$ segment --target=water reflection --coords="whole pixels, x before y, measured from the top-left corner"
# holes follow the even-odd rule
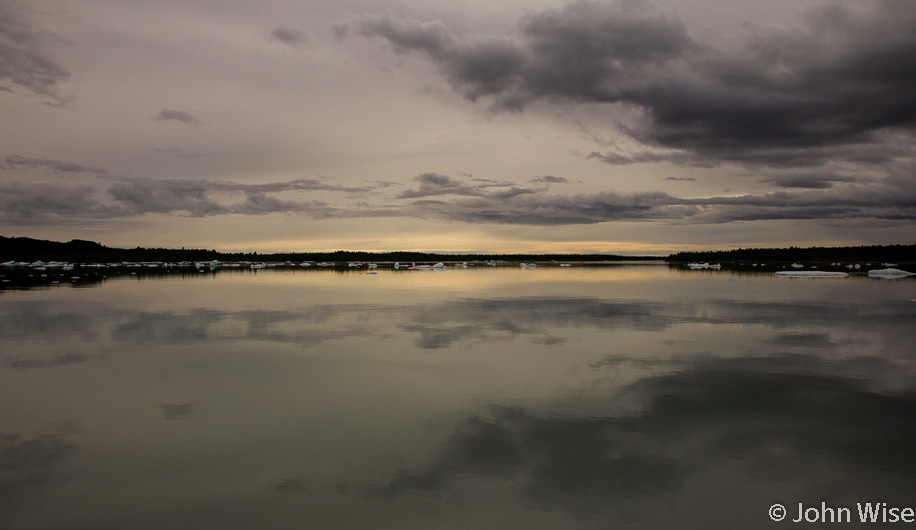
[[[357,336],[380,335],[392,326],[415,339],[415,346],[422,349],[446,349],[457,343],[510,341],[524,336],[537,344],[558,345],[569,337],[545,335],[546,331],[593,329],[662,332],[678,326],[705,325],[722,327],[751,326],[778,331],[762,341],[772,346],[833,348],[852,344],[850,335],[910,332],[906,324],[916,317],[916,304],[906,301],[851,304],[750,302],[719,299],[704,299],[688,302],[611,301],[589,298],[538,297],[513,299],[459,299],[442,303],[411,306],[371,304],[325,304],[293,310],[222,310],[200,307],[179,311],[108,310],[96,306],[58,311],[52,301],[0,306],[0,332],[5,340],[30,339],[94,342],[177,343],[259,339],[313,346],[323,342]],[[817,326],[827,328],[831,331],[805,331]]]
[[[601,417],[577,416],[573,410],[549,415],[519,407],[494,405],[483,415],[469,416],[456,425],[431,461],[420,468],[399,470],[387,481],[365,487],[366,495],[391,501],[434,494],[443,499],[456,489],[481,487],[482,482],[497,482],[527,498],[530,507],[568,510],[580,518],[623,509],[631,517],[635,505],[649,512],[659,509],[659,500],[694,487],[725,488],[715,471],[727,468],[759,483],[740,485],[746,492],[768,485],[793,488],[798,478],[819,481],[818,473],[849,481],[835,495],[834,502],[856,499],[856,495],[883,495],[887,502],[909,503],[916,471],[916,454],[911,450],[916,439],[916,396],[911,391],[877,395],[859,378],[800,372],[796,356],[725,360],[703,359],[685,361],[677,372],[642,379],[618,392],[593,398],[638,403],[638,408],[625,415]],[[856,365],[832,371],[858,372]]]
[[[77,451],[77,446],[70,441],[73,434],[77,429],[76,425],[70,422],[60,422],[50,427],[50,431],[30,437],[20,434],[8,434],[0,435],[0,523],[11,518],[12,514],[32,501],[34,497],[40,494],[42,489],[54,480],[55,470],[65,461],[72,458]]]
[[[916,359],[911,343],[916,282],[789,282],[761,276],[691,275],[656,267],[650,271],[577,270],[566,276],[548,271],[495,271],[420,275],[238,275],[150,282],[109,281],[92,290],[34,290],[3,293],[0,314],[0,401],[9,404],[0,410],[0,519],[7,528],[198,528],[215,526],[289,528],[608,528],[623,522],[633,528],[770,528],[766,510],[773,503],[911,502],[916,482]],[[80,423],[79,431],[46,427],[68,417]]]
[[[194,410],[194,403],[179,403],[177,404],[163,404],[161,407],[165,419],[170,420],[182,419],[190,415]]]

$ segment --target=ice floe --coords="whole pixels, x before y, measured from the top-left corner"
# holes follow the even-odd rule
[[[916,273],[913,273],[894,268],[887,268],[885,269],[872,270],[868,271],[868,276],[871,277],[887,278],[891,279],[896,278],[901,278],[916,275]]]
[[[820,271],[812,271],[786,271],[776,272],[775,275],[779,277],[793,277],[816,278],[834,278],[847,277],[849,273],[842,272]]]

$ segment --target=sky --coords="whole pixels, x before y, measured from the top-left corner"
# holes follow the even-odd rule
[[[524,0],[373,1],[365,0],[159,0],[0,0],[0,234],[56,240],[88,239],[112,246],[212,248],[227,251],[391,251],[663,254],[683,250],[753,247],[916,243],[916,2],[901,0],[838,2],[679,0],[572,1]]]

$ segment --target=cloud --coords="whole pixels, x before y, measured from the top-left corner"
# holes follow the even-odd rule
[[[55,172],[70,173],[93,173],[101,175],[108,173],[105,169],[85,166],[73,163],[58,160],[35,158],[28,158],[17,155],[9,155],[4,160],[4,166],[0,166],[0,169],[10,170],[20,168],[48,168]]]
[[[449,220],[476,223],[547,225],[587,224],[616,221],[650,221],[659,220],[687,223],[719,223],[737,221],[788,219],[879,219],[903,222],[916,221],[916,186],[907,177],[896,174],[873,182],[849,184],[841,188],[798,191],[778,191],[769,193],[691,198],[677,197],[661,191],[622,193],[610,190],[573,196],[536,193],[500,198],[493,195],[476,195],[472,198],[445,200],[420,200],[412,203],[413,215],[442,217]]]
[[[527,60],[526,51],[510,38],[499,36],[473,36],[462,39],[456,38],[441,21],[425,22],[398,18],[389,13],[378,16],[363,15],[357,23],[358,33],[367,37],[380,37],[389,42],[397,55],[416,51],[424,53],[439,65],[443,74],[453,87],[473,102],[484,96],[492,96],[510,92]],[[505,108],[521,108],[510,96],[499,98]]]
[[[696,178],[690,177],[679,177],[669,176],[662,179],[664,181],[696,181]]]
[[[481,222],[507,224],[551,225],[584,224],[621,220],[682,219],[700,213],[699,207],[687,205],[682,200],[662,192],[651,192],[624,194],[613,191],[605,191],[597,193],[581,194],[573,196],[534,194],[526,194],[501,200],[494,197],[477,197],[473,199],[457,199],[449,201],[416,201],[413,205],[417,211],[451,220],[476,223]]]
[[[362,192],[364,188],[349,188],[307,179],[250,185],[190,179],[118,179],[101,189],[91,185],[65,185],[45,183],[15,183],[0,185],[0,220],[15,225],[55,222],[67,219],[121,218],[152,213],[201,217],[232,214],[261,215],[276,213],[293,213],[319,218],[392,217],[436,218],[471,223],[520,224],[539,226],[589,224],[618,221],[662,221],[699,224],[782,219],[815,220],[838,219],[871,219],[901,222],[916,221],[916,187],[906,178],[883,178],[871,183],[849,183],[841,187],[727,196],[683,198],[660,191],[623,193],[611,190],[573,195],[561,195],[503,184],[493,192],[494,184],[473,185],[436,174],[424,174],[419,177],[420,187],[398,194],[399,199],[416,199],[403,204],[385,207],[365,203],[337,206],[316,200],[293,200],[283,197],[283,193],[299,191]],[[242,196],[241,200],[231,200],[233,194]]]
[[[484,179],[470,179],[476,185],[468,185],[444,175],[433,173],[425,173],[414,177],[413,181],[421,183],[417,189],[403,191],[395,197],[399,199],[420,198],[444,195],[453,195],[491,198],[505,200],[516,196],[535,193],[535,190],[515,186],[510,183],[500,183]],[[509,188],[499,191],[487,191],[487,188],[504,187]]]
[[[913,163],[885,165],[885,176],[839,174],[823,168],[815,170],[779,170],[756,178],[785,189],[761,194],[681,198],[662,191],[623,193],[611,190],[573,195],[550,194],[548,188],[532,189],[514,183],[463,175],[460,179],[433,172],[419,174],[412,180],[418,185],[394,195],[399,202],[385,206],[373,200],[337,205],[313,198],[302,200],[297,195],[322,192],[363,196],[391,184],[387,182],[364,186],[343,186],[320,179],[298,179],[251,184],[202,179],[112,177],[104,169],[57,160],[8,155],[0,168],[11,171],[41,168],[68,175],[84,174],[96,178],[95,183],[14,182],[0,185],[0,221],[15,225],[38,224],[80,219],[105,219],[157,214],[203,217],[221,215],[261,215],[290,212],[315,218],[343,218],[388,217],[439,218],[457,222],[541,225],[566,225],[624,221],[662,221],[694,224],[783,219],[814,220],[841,219],[870,219],[898,223],[916,220],[916,187],[912,179]],[[544,176],[529,180],[540,183],[566,182],[562,177]],[[669,177],[663,180],[692,180],[685,177]]]
[[[626,155],[614,152],[601,153],[597,152],[592,152],[585,156],[588,159],[596,159],[608,164],[615,165],[626,165],[642,163],[655,163],[668,162],[677,165],[695,167],[714,167],[716,163],[687,152],[662,153],[654,152],[645,152]]]
[[[153,118],[160,121],[167,121],[172,120],[187,124],[194,124],[199,123],[199,120],[188,111],[182,110],[163,108]]]
[[[342,186],[319,179],[299,179],[253,184],[244,184],[203,179],[166,179],[113,177],[104,169],[57,160],[9,155],[3,162],[0,169],[12,171],[35,168],[45,168],[68,175],[85,174],[99,178],[95,183],[76,184],[56,182],[13,182],[0,185],[0,221],[15,225],[44,224],[77,219],[99,219],[128,217],[149,214],[182,214],[197,217],[232,214],[259,215],[274,213],[298,213],[318,218],[341,217],[390,216],[390,212],[383,209],[357,205],[350,208],[333,207],[324,202],[315,200],[302,201],[283,198],[283,193],[310,192],[344,193],[356,196],[372,192],[377,186]],[[233,201],[231,197],[240,195],[242,199]]]
[[[560,177],[549,175],[543,176],[535,177],[529,180],[529,182],[536,183],[568,183],[568,180],[564,177]]]
[[[298,48],[307,43],[307,38],[303,33],[296,29],[281,25],[271,29],[268,35],[269,40],[277,42]]]
[[[828,189],[833,187],[835,183],[850,182],[856,182],[857,179],[851,176],[840,175],[832,173],[824,173],[808,172],[802,173],[792,172],[794,173],[772,175],[760,178],[759,181],[773,184],[782,188]]]
[[[626,105],[640,118],[623,129],[628,135],[653,148],[677,150],[675,155],[644,154],[633,156],[593,153],[590,157],[614,164],[663,161],[706,164],[726,162],[776,167],[814,165],[833,160],[855,160],[864,150],[886,162],[902,155],[895,149],[885,150],[885,132],[895,131],[906,135],[908,144],[916,127],[916,111],[910,94],[916,75],[908,60],[916,51],[916,3],[877,1],[862,5],[832,4],[812,9],[794,26],[762,29],[746,28],[740,43],[721,48],[694,40],[675,13],[664,12],[643,1],[594,2],[579,0],[560,8],[533,13],[520,20],[516,33],[504,35],[456,35],[441,21],[423,22],[391,15],[363,15],[354,25],[362,36],[386,40],[397,54],[420,53],[434,63],[453,89],[472,102],[486,97],[493,110],[522,111],[530,101]]]
[[[14,182],[7,184],[0,184],[0,222],[18,225],[58,221],[62,219],[81,218],[115,217],[121,213],[117,209],[103,205],[97,200],[95,187],[87,184],[68,186],[50,185],[46,183],[27,183]]]
[[[256,215],[278,212],[299,212],[324,217],[332,216],[336,210],[319,201],[297,201],[285,200],[267,194],[298,191],[323,191],[353,193],[364,193],[370,191],[372,187],[348,187],[331,184],[315,179],[297,179],[289,181],[258,184],[242,184],[201,179],[122,179],[109,186],[107,193],[130,214],[186,212],[193,216],[209,216],[233,213],[237,214]],[[213,197],[220,193],[240,193],[246,196],[243,201],[235,203],[224,203]],[[343,217],[347,212],[339,211]]]
[[[65,107],[73,98],[61,93],[59,84],[70,78],[70,72],[45,51],[48,43],[54,39],[54,35],[33,25],[30,17],[37,12],[23,6],[15,1],[0,2],[0,89],[9,92],[13,91],[6,84],[17,86],[46,99],[51,106]]]

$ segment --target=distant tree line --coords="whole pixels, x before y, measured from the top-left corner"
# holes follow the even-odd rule
[[[355,251],[268,253],[249,252],[229,253],[203,249],[134,248],[130,249],[112,248],[93,241],[79,240],[58,242],[21,237],[0,237],[0,261],[64,261],[78,263],[212,261],[316,261],[321,262],[376,261],[416,262],[494,260],[519,261],[562,261],[566,262],[603,261],[664,260],[674,262],[716,261],[733,262],[785,262],[794,261],[845,262],[867,261],[882,262],[916,262],[916,245],[903,245],[836,247],[742,248],[724,251],[700,251],[678,252],[665,257],[653,256],[627,256],[603,254],[452,254],[399,251],[382,253]]]
[[[73,240],[65,243],[21,237],[0,237],[0,263],[12,260],[33,262],[37,260],[48,261],[65,261],[73,263],[147,262],[213,261],[288,261],[297,262],[308,261],[329,262],[362,261],[389,261],[412,262],[494,260],[521,261],[529,260],[548,261],[588,261],[665,260],[657,256],[626,256],[602,254],[451,254],[398,251],[381,253],[357,251],[266,253],[253,252],[241,253],[230,253],[201,249],[134,248],[126,249],[107,247],[96,242],[81,240]]]
[[[668,261],[679,262],[708,262],[712,261],[733,262],[778,262],[801,261],[830,262],[916,262],[916,245],[878,245],[876,246],[825,247],[813,247],[803,248],[794,246],[787,248],[742,248],[724,251],[696,251],[678,252],[667,257]]]

